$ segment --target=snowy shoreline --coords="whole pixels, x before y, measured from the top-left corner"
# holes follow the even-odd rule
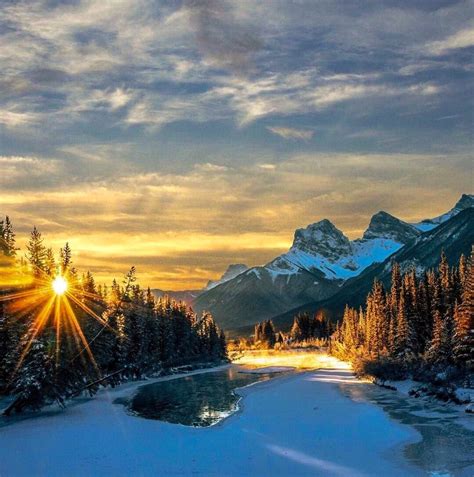
[[[474,430],[474,389],[466,388],[457,388],[454,392],[457,398],[461,402],[455,402],[452,400],[444,400],[427,391],[427,384],[420,382],[408,379],[396,381],[397,380],[383,380],[378,378],[370,377],[370,381],[375,385],[399,393],[408,398],[416,400],[426,400],[426,402],[435,402],[454,412],[460,413],[459,414],[461,424],[470,430]]]
[[[227,363],[216,366],[204,367],[199,367],[193,370],[181,372],[170,372],[170,374],[154,377],[147,377],[143,379],[124,382],[114,387],[108,387],[100,388],[97,393],[92,396],[86,395],[81,395],[68,399],[64,408],[55,403],[49,405],[38,411],[24,411],[20,414],[13,414],[9,416],[4,416],[3,411],[10,403],[12,399],[8,396],[0,400],[0,428],[8,426],[25,420],[38,418],[44,415],[59,414],[66,411],[70,408],[98,398],[101,394],[116,395],[116,399],[124,397],[123,392],[132,393],[137,391],[139,387],[150,384],[178,379],[184,377],[199,374],[219,371],[229,368],[233,364]]]

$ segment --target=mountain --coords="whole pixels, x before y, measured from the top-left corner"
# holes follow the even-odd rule
[[[194,309],[199,312],[205,310],[210,311],[218,323],[226,329],[230,329],[252,324],[308,302],[328,298],[338,291],[344,281],[356,276],[375,262],[381,262],[405,245],[416,239],[421,233],[417,228],[396,218],[385,212],[379,212],[373,216],[367,229],[361,239],[351,241],[327,219],[322,220],[295,231],[293,243],[289,251],[279,256],[264,266],[254,267],[223,283],[218,284],[200,293],[193,302]]]
[[[224,273],[221,278],[215,281],[209,280],[207,285],[203,290],[209,290],[220,284],[221,284],[234,278],[249,269],[248,265],[241,264],[231,264]]]
[[[463,194],[460,199],[451,210],[446,213],[434,218],[430,219],[426,219],[416,224],[413,224],[417,229],[424,232],[431,230],[441,224],[448,220],[461,211],[469,208],[474,207],[474,195],[470,194]]]
[[[172,299],[176,301],[181,301],[185,303],[189,306],[191,306],[193,302],[196,298],[203,290],[188,290],[176,291],[170,290],[152,289],[151,291],[153,295],[157,298],[161,298],[167,296]]]
[[[230,264],[227,269],[220,279],[215,281],[209,280],[207,285],[204,289],[192,290],[182,290],[178,291],[170,290],[152,289],[151,291],[156,298],[167,296],[174,300],[183,302],[192,307],[193,303],[198,296],[205,291],[210,289],[235,277],[249,268],[243,264]]]
[[[438,226],[422,234],[412,243],[405,246],[381,263],[372,265],[358,276],[349,280],[341,287],[337,293],[327,299],[308,303],[273,317],[274,324],[284,329],[290,327],[294,317],[297,313],[304,312],[314,313],[322,309],[330,316],[337,317],[341,315],[346,304],[356,308],[363,305],[375,278],[381,281],[386,287],[390,284],[392,260],[399,263],[403,271],[413,267],[421,273],[438,265],[443,249],[449,262],[454,265],[462,254],[469,256],[474,240],[474,207],[469,207],[453,215]]]

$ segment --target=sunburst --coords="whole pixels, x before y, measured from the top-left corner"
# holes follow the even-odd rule
[[[77,350],[75,357],[83,356],[84,351],[90,360],[99,376],[100,372],[89,344],[74,310],[73,306],[80,309],[89,317],[95,320],[105,328],[112,329],[106,320],[93,311],[86,301],[98,301],[102,299],[99,295],[85,291],[61,273],[53,277],[43,271],[38,272],[33,285],[27,289],[0,296],[0,302],[9,302],[9,308],[18,321],[29,315],[34,314],[34,318],[29,325],[25,334],[20,355],[14,374],[20,369],[35,340],[48,327],[55,328],[56,344],[56,362],[59,362],[61,350],[61,340],[63,335],[71,336]]]

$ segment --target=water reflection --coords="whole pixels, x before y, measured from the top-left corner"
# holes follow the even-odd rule
[[[250,374],[239,372],[239,368],[231,367],[225,370],[192,375],[176,379],[147,385],[140,387],[137,393],[129,403],[129,409],[134,413],[142,417],[191,426],[205,427],[217,423],[237,410],[237,405],[240,398],[235,392],[236,388],[242,387],[256,382],[268,380],[275,376],[271,374]]]
[[[433,476],[460,476],[472,477],[474,473],[474,433],[458,423],[459,416],[457,412],[453,412],[449,407],[438,402],[420,398],[405,397],[399,393],[371,385],[351,386],[340,384],[341,388],[346,395],[355,400],[372,402],[378,405],[395,420],[415,428],[421,436],[421,441],[407,445],[404,450],[404,454],[407,459]]]

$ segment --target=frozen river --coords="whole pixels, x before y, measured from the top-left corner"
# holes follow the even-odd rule
[[[111,391],[104,391],[91,400],[78,400],[62,412],[52,410],[32,418],[0,427],[0,473],[1,477],[42,475],[53,476],[133,475],[294,476],[302,475],[321,476],[459,476],[472,477],[474,473],[474,433],[460,423],[459,414],[442,405],[417,400],[356,380],[347,368],[332,362],[328,368],[282,376],[275,379],[242,377],[222,368],[216,373],[194,374],[190,384],[189,377],[166,378],[166,396],[172,396],[173,406],[179,406],[179,400],[195,400],[188,408],[191,413],[214,417],[213,404],[222,405],[240,379],[263,379],[254,385],[240,389],[240,411],[218,416],[217,420],[229,416],[211,427],[195,427],[158,420],[161,414],[153,414],[151,419],[134,416],[121,404],[140,394],[139,384],[132,383]],[[208,401],[200,408],[196,403],[203,395]],[[195,398],[192,389],[208,389]],[[216,399],[212,395],[212,386],[220,386]],[[161,406],[166,407],[167,402],[160,397]],[[235,411],[235,399],[230,404]],[[173,389],[177,390],[177,401]]]

